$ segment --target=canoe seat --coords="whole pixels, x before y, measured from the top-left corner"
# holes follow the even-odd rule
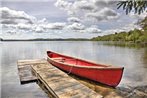
[[[50,59],[57,60],[62,60],[64,58],[60,57],[54,57],[56,58],[52,58]]]
[[[56,57],[54,58],[50,58],[53,60],[64,63],[65,61],[65,59],[61,57]]]

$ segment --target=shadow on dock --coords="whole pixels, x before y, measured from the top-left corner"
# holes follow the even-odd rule
[[[90,88],[91,89],[102,95],[104,98],[147,98],[147,85],[134,87],[128,86],[127,85],[123,87],[117,87],[115,88],[107,86],[103,84],[99,83],[83,78],[76,76],[72,74],[68,75],[79,81],[83,84]]]

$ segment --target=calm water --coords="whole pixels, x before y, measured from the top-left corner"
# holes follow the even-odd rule
[[[36,83],[27,84],[23,85],[20,85],[17,68],[17,60],[24,59],[46,58],[46,52],[47,50],[51,50],[80,58],[85,59],[99,63],[110,64],[112,64],[118,66],[124,66],[125,68],[122,80],[119,86],[124,86],[128,85],[135,86],[139,85],[139,86],[143,85],[147,85],[147,48],[136,48],[120,47],[103,45],[103,43],[101,42],[80,41],[50,41],[52,42],[46,41],[37,41],[33,42],[0,42],[0,60],[1,68],[0,73],[2,73],[1,76],[1,90],[2,88],[1,94],[2,98],[47,98],[47,96],[40,88]]]

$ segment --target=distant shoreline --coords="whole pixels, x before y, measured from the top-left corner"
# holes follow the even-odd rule
[[[90,41],[90,39],[80,38],[71,38],[67,39],[0,39],[0,41]]]

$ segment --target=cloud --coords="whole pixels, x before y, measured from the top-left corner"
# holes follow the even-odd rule
[[[48,22],[46,18],[44,18],[42,19],[37,21],[39,25],[40,24],[47,24]]]
[[[103,31],[103,32],[102,36],[103,35],[113,34],[117,32],[117,33],[121,32],[125,32],[123,31],[128,32],[131,30],[137,29],[141,30],[141,27],[137,25],[134,23],[129,23],[131,24],[127,24],[120,28],[116,29],[111,29]]]
[[[16,30],[12,32],[23,31],[21,30],[27,31],[25,30],[30,31],[32,31],[38,33],[47,32],[49,30],[59,30],[63,29],[66,25],[66,23],[57,22],[55,23],[48,23],[48,20],[47,22],[46,18],[39,20],[36,19],[38,18],[29,15],[27,14],[23,11],[18,11],[10,9],[6,7],[2,7],[1,9],[0,7],[0,12],[2,16],[0,21],[1,21],[3,29],[4,28],[6,28]]]
[[[17,24],[13,25],[15,24],[3,24],[3,28],[5,28],[12,29],[16,31],[21,31],[19,30],[23,31],[22,30],[26,31],[30,31],[38,33],[42,33],[47,32],[50,30],[62,30],[66,25],[66,23],[53,23],[39,24],[26,24],[21,23]]]
[[[140,15],[136,14],[135,15],[132,11],[130,14],[129,12],[129,16],[132,18],[141,19],[141,20],[145,18],[146,16],[147,18],[147,12],[141,13]]]
[[[63,29],[66,25],[66,23],[61,23],[55,22],[57,23],[49,23],[45,25],[42,25],[43,28],[50,29],[54,29],[59,30]]]
[[[93,0],[93,2],[97,7],[102,8],[106,6],[107,6],[107,2],[104,0]]]
[[[80,22],[80,19],[76,17],[69,17],[67,20],[70,22]]]
[[[97,20],[98,21],[108,20],[117,19],[119,16],[120,15],[113,10],[106,7],[105,8],[97,12],[91,13],[87,13],[85,16],[88,18],[92,18]]]
[[[88,28],[84,31],[91,33],[101,33],[101,30],[95,27],[91,27],[89,28]]]
[[[85,0],[80,0],[82,1],[76,1],[73,3],[73,7],[76,9],[81,10],[79,9],[83,10],[87,10],[91,11],[91,10],[95,9],[95,5],[94,7],[93,3],[90,2]]]
[[[84,21],[87,20],[83,18],[89,18],[92,19],[90,18],[94,19],[93,18],[97,20],[97,22],[104,20],[105,21],[112,20],[118,18],[119,14],[114,10],[113,11],[112,7],[115,7],[111,5],[116,4],[116,1],[108,0],[76,0],[71,2],[67,0],[66,1],[64,0],[57,0],[55,4],[56,6],[57,7],[58,7],[66,11],[67,11],[67,12],[69,16],[69,18],[71,17],[75,17],[75,16],[80,19],[82,20],[80,21]]]
[[[67,10],[70,9],[70,8],[72,5],[73,4],[69,2],[64,0],[57,0],[55,4],[55,6],[60,8],[63,9]]]
[[[41,33],[46,31],[40,26],[36,26],[34,30],[36,33]]]
[[[3,0],[6,2],[44,2],[55,1],[53,0],[40,0],[42,1],[38,0]]]
[[[32,25],[28,24],[24,24],[20,23],[19,24],[14,26],[18,29],[27,30],[31,30],[32,29]]]
[[[92,0],[92,1],[99,9],[103,9],[105,7],[113,7],[117,5],[118,1],[116,0]]]
[[[85,28],[85,26],[83,24],[79,23],[74,23],[72,24],[67,26],[66,28],[72,30],[84,30]]]
[[[14,30],[10,30],[5,33],[12,35],[16,35],[16,32]]]
[[[36,20],[36,18],[27,14],[23,11],[18,11],[12,10],[6,7],[1,7],[3,8],[0,8],[1,19],[1,23],[4,24],[15,24],[22,23],[33,24]]]
[[[121,28],[121,30],[126,31],[128,31],[136,29],[141,29],[141,27],[135,23],[129,23],[131,24],[126,24],[125,26]]]
[[[76,14],[75,13],[73,9],[73,3],[63,0],[57,0],[54,5],[59,8],[66,11],[68,15],[72,16],[72,15]]]

